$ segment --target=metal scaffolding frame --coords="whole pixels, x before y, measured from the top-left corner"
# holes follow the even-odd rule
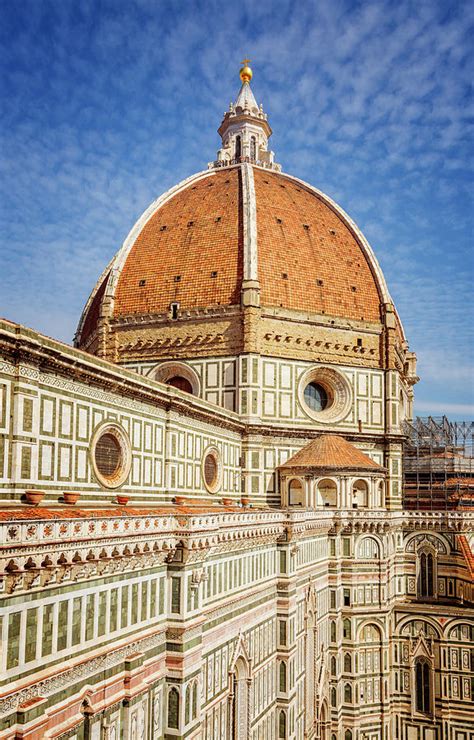
[[[474,421],[451,422],[446,416],[438,417],[416,417],[413,422],[404,422],[403,430],[406,436],[404,447],[404,470],[403,493],[404,508],[422,510],[446,510],[474,506]]]

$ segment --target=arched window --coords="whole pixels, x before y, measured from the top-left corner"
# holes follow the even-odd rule
[[[279,718],[279,724],[278,737],[282,740],[286,738],[286,714],[284,711],[280,711]]]
[[[335,676],[337,673],[337,669],[336,658],[333,656],[331,659],[331,675]]]
[[[83,716],[83,734],[84,740],[91,740],[92,735],[91,724],[91,719],[93,714],[93,710],[87,698],[82,703],[81,708],[81,712]]]
[[[347,703],[352,703],[352,689],[351,685],[347,683],[344,687],[344,701]]]
[[[238,134],[238,136],[236,136],[235,145],[235,158],[237,159],[241,157],[241,138]]]
[[[193,687],[192,708],[192,718],[196,720],[197,714],[197,708],[198,688],[198,684],[196,680]]]
[[[168,694],[168,727],[172,729],[178,729],[179,725],[179,694],[177,688],[171,688]]]
[[[337,693],[335,687],[331,688],[331,705],[332,707],[336,707],[337,705]]]
[[[352,732],[350,730],[347,730],[345,731],[344,740],[352,740]]]
[[[344,657],[344,672],[349,672],[349,674],[352,670],[352,666],[351,655],[347,652]]]
[[[380,548],[378,542],[374,538],[370,537],[365,537],[359,541],[357,549],[357,554],[359,558],[364,559],[380,559]]]
[[[250,140],[250,156],[253,161],[257,160],[256,159],[256,137],[252,136]]]
[[[416,660],[415,665],[415,705],[418,712],[429,714],[431,713],[431,669],[427,660],[421,658]]]
[[[418,598],[433,598],[435,595],[435,560],[434,553],[423,550],[421,550],[418,555]]]
[[[335,643],[337,638],[336,633],[336,625],[335,621],[331,621],[330,626],[330,642]]]
[[[318,725],[319,733],[320,740],[326,740],[327,736],[326,730],[327,726],[327,706],[324,702],[321,707],[319,721]]]
[[[343,637],[346,639],[351,639],[351,623],[349,619],[344,619],[343,624]]]
[[[232,740],[243,740],[248,738],[248,726],[249,688],[249,665],[242,655],[236,660],[233,682],[233,694],[234,692],[232,711],[231,717],[233,729],[231,734]]]
[[[288,502],[289,506],[304,506],[305,503],[304,498],[303,483],[298,479],[292,479],[289,484],[288,491]]]
[[[287,688],[287,672],[286,663],[282,661],[280,664],[279,671],[279,688],[280,692],[286,692]]]
[[[376,506],[383,508],[385,505],[385,484],[382,480],[378,485],[377,494],[377,499]]]

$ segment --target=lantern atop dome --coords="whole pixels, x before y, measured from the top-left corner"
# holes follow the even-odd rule
[[[217,160],[209,164],[209,168],[213,169],[240,163],[247,162],[281,172],[281,166],[274,162],[274,153],[268,150],[268,140],[272,132],[262,105],[258,106],[250,85],[254,73],[249,65],[250,59],[244,59],[239,74],[242,84],[235,103],[231,102],[220,126],[218,132],[222,139],[222,145],[217,154]]]

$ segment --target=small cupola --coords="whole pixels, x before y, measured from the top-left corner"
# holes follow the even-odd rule
[[[314,440],[310,442],[279,467],[282,506],[293,507],[343,509],[378,509],[385,508],[385,484],[386,470],[341,436],[329,434],[322,434]]]

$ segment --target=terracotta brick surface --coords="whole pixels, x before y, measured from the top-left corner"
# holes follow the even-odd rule
[[[159,209],[142,230],[131,250],[119,278],[115,294],[114,317],[167,312],[171,302],[179,302],[181,310],[239,304],[243,270],[243,234],[241,178],[240,167],[212,173],[187,187]],[[258,266],[262,306],[276,307],[365,321],[380,321],[380,298],[376,281],[356,239],[337,214],[315,195],[282,175],[254,168],[257,215]],[[106,281],[97,292],[87,315],[81,338],[82,345],[96,326]]]
[[[300,467],[346,469],[356,469],[383,470],[380,466],[342,437],[328,434],[324,434],[313,440],[279,467],[283,468]]]
[[[279,306],[299,310],[305,310],[353,319],[380,321],[380,299],[375,279],[356,239],[336,214],[313,194],[281,175],[254,169],[257,208],[258,272],[261,288],[261,303],[265,306]]]
[[[133,246],[119,279],[116,294],[114,316],[167,311],[171,302],[179,302],[181,309],[219,305],[239,304],[242,275],[242,235],[241,212],[240,173],[238,168],[210,175],[189,186],[160,208],[145,226]],[[140,287],[139,283],[144,280],[146,285]],[[217,277],[210,277],[215,270]]]
[[[96,329],[100,313],[101,305],[110,272],[105,277],[98,289],[92,301],[85,318],[81,333],[81,343],[85,342],[92,332]]]

